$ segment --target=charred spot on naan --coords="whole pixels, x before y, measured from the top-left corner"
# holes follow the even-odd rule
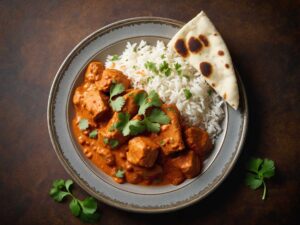
[[[201,62],[200,65],[200,70],[203,76],[208,77],[212,74],[212,69],[213,71],[212,65],[208,62]]]
[[[204,45],[204,46],[208,47],[209,46],[209,42],[206,36],[201,34],[200,33],[199,38]]]
[[[196,38],[194,37],[190,37],[190,39],[188,41],[188,46],[189,50],[193,53],[199,53],[197,52],[201,51],[202,47],[202,45],[200,41]]]
[[[188,56],[188,51],[186,46],[185,43],[184,39],[178,39],[175,44],[175,49],[179,55],[180,54],[183,58],[184,56],[184,58]]]
[[[230,67],[229,64],[225,64],[225,67],[228,68]]]
[[[223,56],[224,55],[224,51],[220,50],[219,49],[218,54],[219,56]]]

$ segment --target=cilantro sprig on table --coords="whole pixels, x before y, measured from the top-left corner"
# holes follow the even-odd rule
[[[247,174],[245,180],[245,184],[251,188],[251,189],[255,190],[257,189],[263,185],[263,189],[262,200],[266,200],[265,199],[267,192],[267,187],[265,181],[266,178],[270,178],[274,176],[275,174],[275,168],[274,161],[273,161],[269,159],[252,158],[249,162],[246,167],[247,171]]]
[[[115,83],[111,86],[110,91],[110,98],[109,100],[111,108],[112,106],[113,111],[117,112],[121,110],[125,103],[125,99],[121,96],[120,96],[115,99],[112,98],[124,92],[125,90],[125,88],[123,84],[121,83]]]
[[[97,202],[94,198],[90,197],[88,197],[81,201],[81,200],[75,197],[72,193],[70,189],[73,184],[73,181],[69,179],[68,180],[58,179],[53,182],[52,187],[49,193],[50,196],[57,202],[62,202],[67,196],[71,197],[71,202],[70,200],[69,207],[71,212],[74,216],[78,217],[83,221],[88,223],[92,223],[98,221],[100,217],[100,215],[97,211],[97,206],[98,208]]]

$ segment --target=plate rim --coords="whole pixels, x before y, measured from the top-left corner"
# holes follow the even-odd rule
[[[244,85],[238,72],[236,72],[240,90],[243,94],[243,98],[244,106],[242,115],[244,120],[242,128],[242,132],[238,144],[236,153],[227,167],[227,169],[221,176],[217,183],[213,185],[210,191],[199,197],[192,199],[186,203],[180,205],[163,208],[139,208],[128,205],[126,207],[122,204],[113,200],[107,199],[102,196],[97,195],[94,191],[87,187],[81,179],[73,173],[72,169],[63,156],[57,143],[57,138],[54,131],[53,121],[51,117],[53,109],[54,100],[53,97],[59,83],[61,73],[68,64],[69,61],[72,61],[72,57],[80,47],[85,44],[89,44],[90,39],[96,38],[94,36],[99,33],[112,30],[119,26],[139,22],[154,22],[167,23],[168,25],[181,26],[185,24],[184,22],[169,18],[149,16],[142,16],[140,17],[134,17],[117,21],[104,26],[96,30],[84,38],[77,44],[73,48],[63,61],[53,79],[52,82],[48,98],[47,109],[47,120],[48,130],[52,145],[59,160],[67,172],[76,183],[89,194],[99,200],[111,206],[127,211],[143,213],[161,213],[173,211],[181,209],[196,203],[216,190],[230,173],[235,165],[244,145],[248,128],[249,114],[247,97]]]

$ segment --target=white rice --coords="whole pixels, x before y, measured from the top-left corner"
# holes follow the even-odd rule
[[[185,61],[181,57],[177,56],[167,49],[163,42],[158,41],[155,47],[147,44],[144,40],[139,43],[128,43],[124,51],[116,61],[114,56],[108,56],[105,64],[106,68],[112,68],[120,70],[132,80],[132,84],[134,88],[144,89],[148,92],[152,90],[156,91],[164,102],[169,103],[174,103],[180,111],[184,124],[196,126],[203,128],[214,138],[222,131],[220,124],[224,117],[224,112],[222,107],[223,101],[206,83],[202,77]],[[145,68],[145,63],[150,62],[155,63],[157,70],[164,61],[168,64],[171,69],[171,73],[168,77],[162,72],[157,73]],[[187,100],[183,89],[188,89],[193,96]],[[175,67],[175,63],[181,64],[181,73],[176,71]]]

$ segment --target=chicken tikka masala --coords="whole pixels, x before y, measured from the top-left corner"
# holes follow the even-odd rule
[[[105,69],[101,62],[94,61],[89,64],[86,70],[83,83],[76,88],[73,98],[76,116],[73,120],[73,132],[85,155],[99,168],[119,183],[125,182],[142,185],[164,185],[169,184],[178,185],[186,179],[195,177],[201,173],[204,159],[210,152],[212,148],[212,142],[207,132],[197,127],[183,126],[178,109],[175,104],[164,104],[155,91],[147,92],[132,88],[130,79],[120,71],[112,69]]]

